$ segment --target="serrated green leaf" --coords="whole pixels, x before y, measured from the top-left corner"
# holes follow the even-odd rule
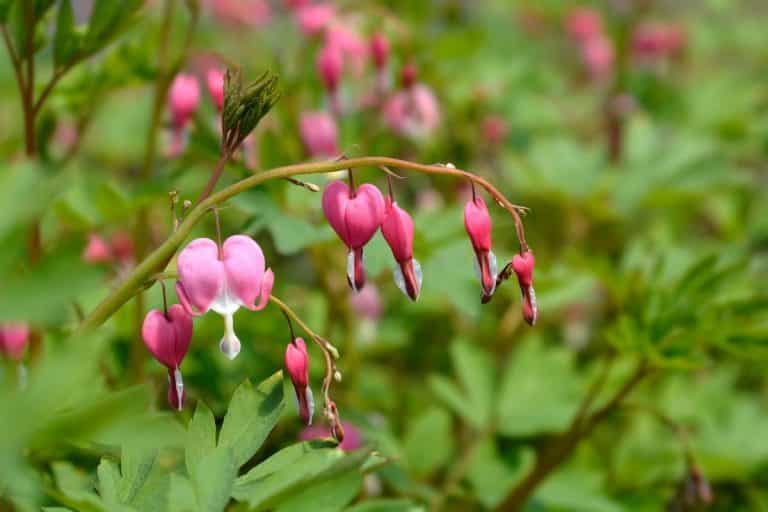
[[[188,426],[186,442],[185,443],[185,461],[188,473],[191,474],[205,456],[216,448],[216,428],[214,416],[210,410],[204,402],[198,401],[194,414]]]
[[[527,447],[506,452],[504,459],[493,440],[489,438],[483,441],[474,452],[470,460],[467,474],[467,478],[480,502],[489,509],[495,508],[507,495],[514,485],[522,479],[530,470],[533,466],[535,457],[533,450]]]
[[[337,512],[343,509],[358,493],[362,484],[362,476],[359,471],[353,470],[312,485],[289,497],[276,506],[276,512],[302,512],[308,510],[315,512]]]
[[[280,370],[264,381],[254,390],[250,381],[246,380],[235,390],[222,426],[218,443],[218,447],[227,447],[231,449],[236,467],[241,466],[253,456],[274,427],[284,407],[282,374]]]
[[[451,347],[451,354],[452,362],[467,398],[466,405],[471,411],[472,416],[475,420],[473,425],[480,429],[487,427],[493,419],[493,413],[495,378],[496,371],[491,357],[479,348],[465,341],[455,341]]]
[[[237,469],[232,452],[229,448],[219,447],[202,458],[200,464],[196,467],[194,472],[190,475],[197,498],[199,512],[222,512],[225,508],[230,499],[235,479],[237,475]]]
[[[121,478],[120,473],[116,465],[111,461],[107,459],[102,459],[97,469],[99,494],[108,505],[113,504],[117,504],[119,500],[118,495],[118,488]]]
[[[372,500],[366,500],[363,502],[347,508],[344,512],[423,512],[427,509],[418,506],[406,499],[374,499]]]
[[[122,478],[118,487],[117,494],[119,502],[129,504],[133,502],[141,489],[147,481],[155,463],[157,455],[155,451],[139,446],[129,445],[124,447],[121,459],[121,468]]]
[[[434,407],[425,411],[414,419],[410,424],[404,439],[403,443],[409,470],[416,476],[426,476],[443,465],[450,459],[454,448],[451,425],[451,417],[446,411],[440,408]]]

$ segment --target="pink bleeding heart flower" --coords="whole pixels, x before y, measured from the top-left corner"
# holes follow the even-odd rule
[[[363,446],[363,438],[361,432],[356,426],[349,422],[343,421],[341,425],[345,434],[339,445],[340,450],[347,452],[356,450]],[[299,438],[304,441],[309,441],[317,439],[326,439],[332,437],[332,433],[327,426],[317,425],[305,428],[300,433]]]
[[[172,122],[171,141],[167,153],[169,157],[177,157],[182,153],[186,144],[186,128],[194,113],[199,103],[199,87],[196,79],[194,76],[182,73],[177,75],[174,80],[169,91],[169,107],[171,114]]]
[[[476,256],[476,269],[479,276],[484,298],[488,298],[493,295],[496,286],[497,260],[491,249],[492,245],[491,233],[492,229],[492,221],[484,200],[478,195],[466,203],[464,211],[464,223]]]
[[[409,214],[395,203],[391,197],[387,197],[384,215],[381,225],[381,231],[398,265],[395,269],[394,274],[395,282],[399,289],[414,301],[419,297],[422,281],[422,273],[421,266],[417,260],[413,259],[413,244],[414,232],[413,221]]]
[[[88,237],[88,242],[82,254],[83,261],[94,264],[110,262],[113,258],[113,254],[112,249],[103,237],[95,233],[91,233]]]
[[[338,117],[341,113],[341,103],[339,86],[343,69],[343,57],[340,48],[336,45],[326,44],[318,54],[316,63],[318,72],[328,95],[332,112]]]
[[[381,224],[384,213],[384,201],[380,191],[374,185],[364,184],[352,191],[344,181],[335,181],[327,186],[323,194],[322,205],[325,216],[331,226],[349,249],[347,264],[347,275],[348,281],[354,292],[362,289],[365,283],[365,275],[363,263],[363,247],[374,235]]]
[[[597,80],[608,78],[613,69],[614,59],[615,55],[612,41],[606,37],[601,35],[590,39],[583,44],[581,48],[581,58],[592,79]]]
[[[145,344],[154,357],[167,368],[169,381],[168,401],[175,409],[180,410],[183,406],[185,396],[180,366],[188,350],[193,332],[193,325],[192,318],[181,305],[175,304],[168,308],[167,314],[162,311],[156,309],[149,311],[144,320],[142,327],[142,337]]]
[[[374,283],[370,283],[356,294],[350,296],[350,304],[354,312],[364,320],[373,323],[377,322],[381,316],[383,311],[382,302],[378,289]]]
[[[390,49],[390,44],[388,39],[381,33],[377,32],[372,36],[370,46],[371,44],[371,53],[373,58],[374,64],[377,69],[383,69],[386,65],[388,60]]]
[[[533,272],[535,264],[535,259],[532,252],[528,251],[513,257],[512,264],[513,269],[516,274],[521,291],[523,306],[523,315],[527,323],[534,325],[536,321],[538,313],[535,292],[533,285]]]
[[[438,101],[430,88],[423,84],[416,84],[402,90],[390,97],[384,105],[383,110],[384,121],[391,130],[397,134],[415,139],[422,139],[431,135],[439,127],[441,116]]]
[[[599,12],[593,9],[584,7],[580,7],[573,10],[567,17],[565,21],[565,26],[569,36],[577,42],[583,43],[601,34],[603,30],[602,16]]]
[[[9,359],[15,361],[21,360],[29,342],[30,332],[29,326],[25,323],[8,323],[0,325],[0,353]]]
[[[338,48],[342,57],[344,64],[350,72],[359,77],[363,74],[365,66],[369,53],[369,46],[366,40],[354,29],[352,24],[348,23],[334,23],[327,28],[325,38],[326,46]]]
[[[287,346],[285,354],[285,365],[294,388],[296,396],[298,410],[302,421],[308,425],[311,425],[314,411],[314,401],[312,392],[309,386],[309,358],[305,342],[302,338],[297,337]]]
[[[223,71],[219,69],[214,68],[208,70],[206,74],[206,85],[209,93],[219,113],[222,111],[224,102],[224,85],[225,75]]]
[[[234,359],[240,351],[241,344],[234,331],[233,318],[234,314],[241,306],[254,311],[262,310],[268,301],[274,282],[274,275],[270,268],[265,270],[265,259],[260,246],[250,237],[243,235],[235,235],[228,238],[220,248],[211,239],[201,238],[192,241],[179,253],[177,265],[179,276],[176,286],[176,292],[183,307],[191,316],[199,316],[211,310],[223,316],[225,321],[225,333],[220,343],[220,349],[229,359]]]
[[[126,231],[116,231],[111,237],[110,241],[112,252],[118,261],[127,265],[133,263],[135,256],[135,249],[133,241],[130,234]]]
[[[310,111],[301,113],[299,127],[302,141],[308,152],[311,157],[334,157],[339,154],[338,145],[338,131],[336,122],[333,116],[324,111]]]
[[[296,21],[300,29],[305,35],[310,36],[316,35],[323,31],[333,20],[336,15],[336,9],[334,5],[330,3],[319,3],[300,6],[295,10]]]

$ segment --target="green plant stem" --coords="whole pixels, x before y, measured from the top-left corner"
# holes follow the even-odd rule
[[[469,172],[439,165],[427,165],[386,157],[371,156],[335,161],[313,162],[278,167],[244,179],[225,188],[211,195],[189,211],[186,217],[174,233],[135,268],[86,318],[80,325],[76,332],[82,334],[99,326],[131,298],[151,275],[162,271],[197,223],[209,209],[226,201],[244,191],[271,180],[301,175],[326,173],[349,168],[388,166],[427,174],[451,176],[469,180],[482,187],[505,209],[512,215],[516,223],[521,245],[525,243],[520,212],[523,208],[512,203],[488,181]]]
[[[504,501],[498,506],[496,510],[507,512],[516,512],[522,510],[530,497],[543,481],[563,463],[570,457],[580,442],[591,434],[595,427],[612,413],[650,372],[650,368],[645,361],[640,361],[635,370],[625,382],[605,404],[589,415],[577,413],[571,425],[567,431],[556,438],[542,450],[537,457],[535,465],[520,483],[516,485]],[[603,384],[601,384],[592,387],[585,398],[586,402],[593,403]],[[598,376],[598,382],[602,380],[603,376]]]

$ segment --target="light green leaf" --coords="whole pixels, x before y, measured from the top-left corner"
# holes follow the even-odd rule
[[[282,372],[279,371],[264,381],[254,390],[250,381],[246,380],[235,390],[222,426],[218,446],[231,448],[235,465],[239,467],[249,460],[256,452],[276,424],[284,407]]]
[[[423,512],[427,509],[423,507],[417,506],[411,501],[403,499],[376,499],[372,500],[367,500],[344,510],[347,512]]]
[[[188,426],[187,437],[185,445],[185,459],[187,471],[191,474],[205,456],[216,448],[216,428],[214,416],[206,404],[202,401],[198,401],[195,412]]]
[[[303,512],[309,510],[316,512],[336,512],[342,510],[358,493],[362,484],[362,475],[355,469],[312,485],[294,495],[290,496],[275,508],[276,512]]]
[[[200,463],[190,475],[196,494],[199,512],[222,512],[229,501],[231,496],[234,482],[237,475],[237,469],[231,449],[224,447],[219,447],[202,458]]]
[[[472,455],[467,473],[467,478],[481,503],[490,509],[496,507],[507,495],[513,486],[523,478],[533,466],[535,457],[532,449],[526,447],[513,451],[514,457],[509,460],[502,458],[495,444],[493,439],[485,439],[478,447]]]
[[[404,449],[409,469],[417,476],[425,476],[442,466],[450,459],[454,448],[451,425],[451,417],[446,411],[440,408],[434,407],[425,411],[414,419],[410,424],[404,439]]]

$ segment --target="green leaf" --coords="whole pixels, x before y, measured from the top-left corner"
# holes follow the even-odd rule
[[[75,56],[78,50],[79,40],[75,27],[74,15],[71,4],[71,0],[61,0],[57,18],[53,46],[54,68],[60,68],[68,64]]]
[[[344,510],[346,512],[425,512],[425,508],[417,506],[411,501],[404,499],[376,499],[372,500],[367,500]]]
[[[18,0],[0,0],[0,23],[4,23],[7,21],[9,12],[10,12],[12,5]]]
[[[413,420],[410,425],[404,439],[404,449],[409,469],[417,476],[425,476],[442,466],[450,459],[454,448],[451,427],[451,416],[443,409],[435,407],[427,410]]]
[[[93,54],[105,46],[125,28],[129,25],[133,15],[143,4],[142,0],[96,0],[93,9],[85,37],[83,48],[86,54]]]
[[[118,488],[121,478],[120,473],[116,465],[111,461],[107,459],[102,459],[97,469],[99,493],[104,501],[109,505],[113,505],[119,503],[118,492]]]
[[[467,478],[480,502],[490,509],[495,508],[507,495],[513,486],[527,474],[533,466],[535,457],[533,450],[527,447],[516,450],[512,450],[514,457],[509,457],[508,453],[502,458],[493,439],[485,439],[477,448],[471,457],[467,474]]]
[[[220,447],[210,452],[201,459],[200,463],[190,475],[195,490],[199,512],[222,512],[229,501],[231,496],[234,482],[237,475],[237,469],[232,451],[228,448]]]
[[[545,481],[536,491],[534,500],[544,504],[547,510],[566,510],[576,512],[621,512],[626,509],[606,496],[602,489],[602,480],[599,474],[586,468],[569,468],[557,472]]]
[[[290,496],[275,508],[276,512],[301,512],[309,510],[316,512],[336,512],[342,510],[358,493],[362,484],[362,476],[358,470],[354,469],[334,477],[315,484],[295,494]]]
[[[118,486],[117,493],[119,502],[128,504],[132,503],[141,489],[147,481],[154,465],[157,455],[155,451],[136,446],[128,446],[124,447],[121,459],[121,468],[122,478]]]
[[[187,470],[190,474],[198,467],[201,461],[205,456],[216,448],[216,428],[214,416],[206,404],[202,401],[198,401],[195,412],[188,426],[187,437],[185,447],[185,459]]]
[[[235,390],[222,426],[219,438],[219,447],[231,447],[235,466],[239,467],[248,461],[256,452],[276,424],[284,407],[282,372],[278,371],[263,382],[254,390],[250,381],[246,380]]]

